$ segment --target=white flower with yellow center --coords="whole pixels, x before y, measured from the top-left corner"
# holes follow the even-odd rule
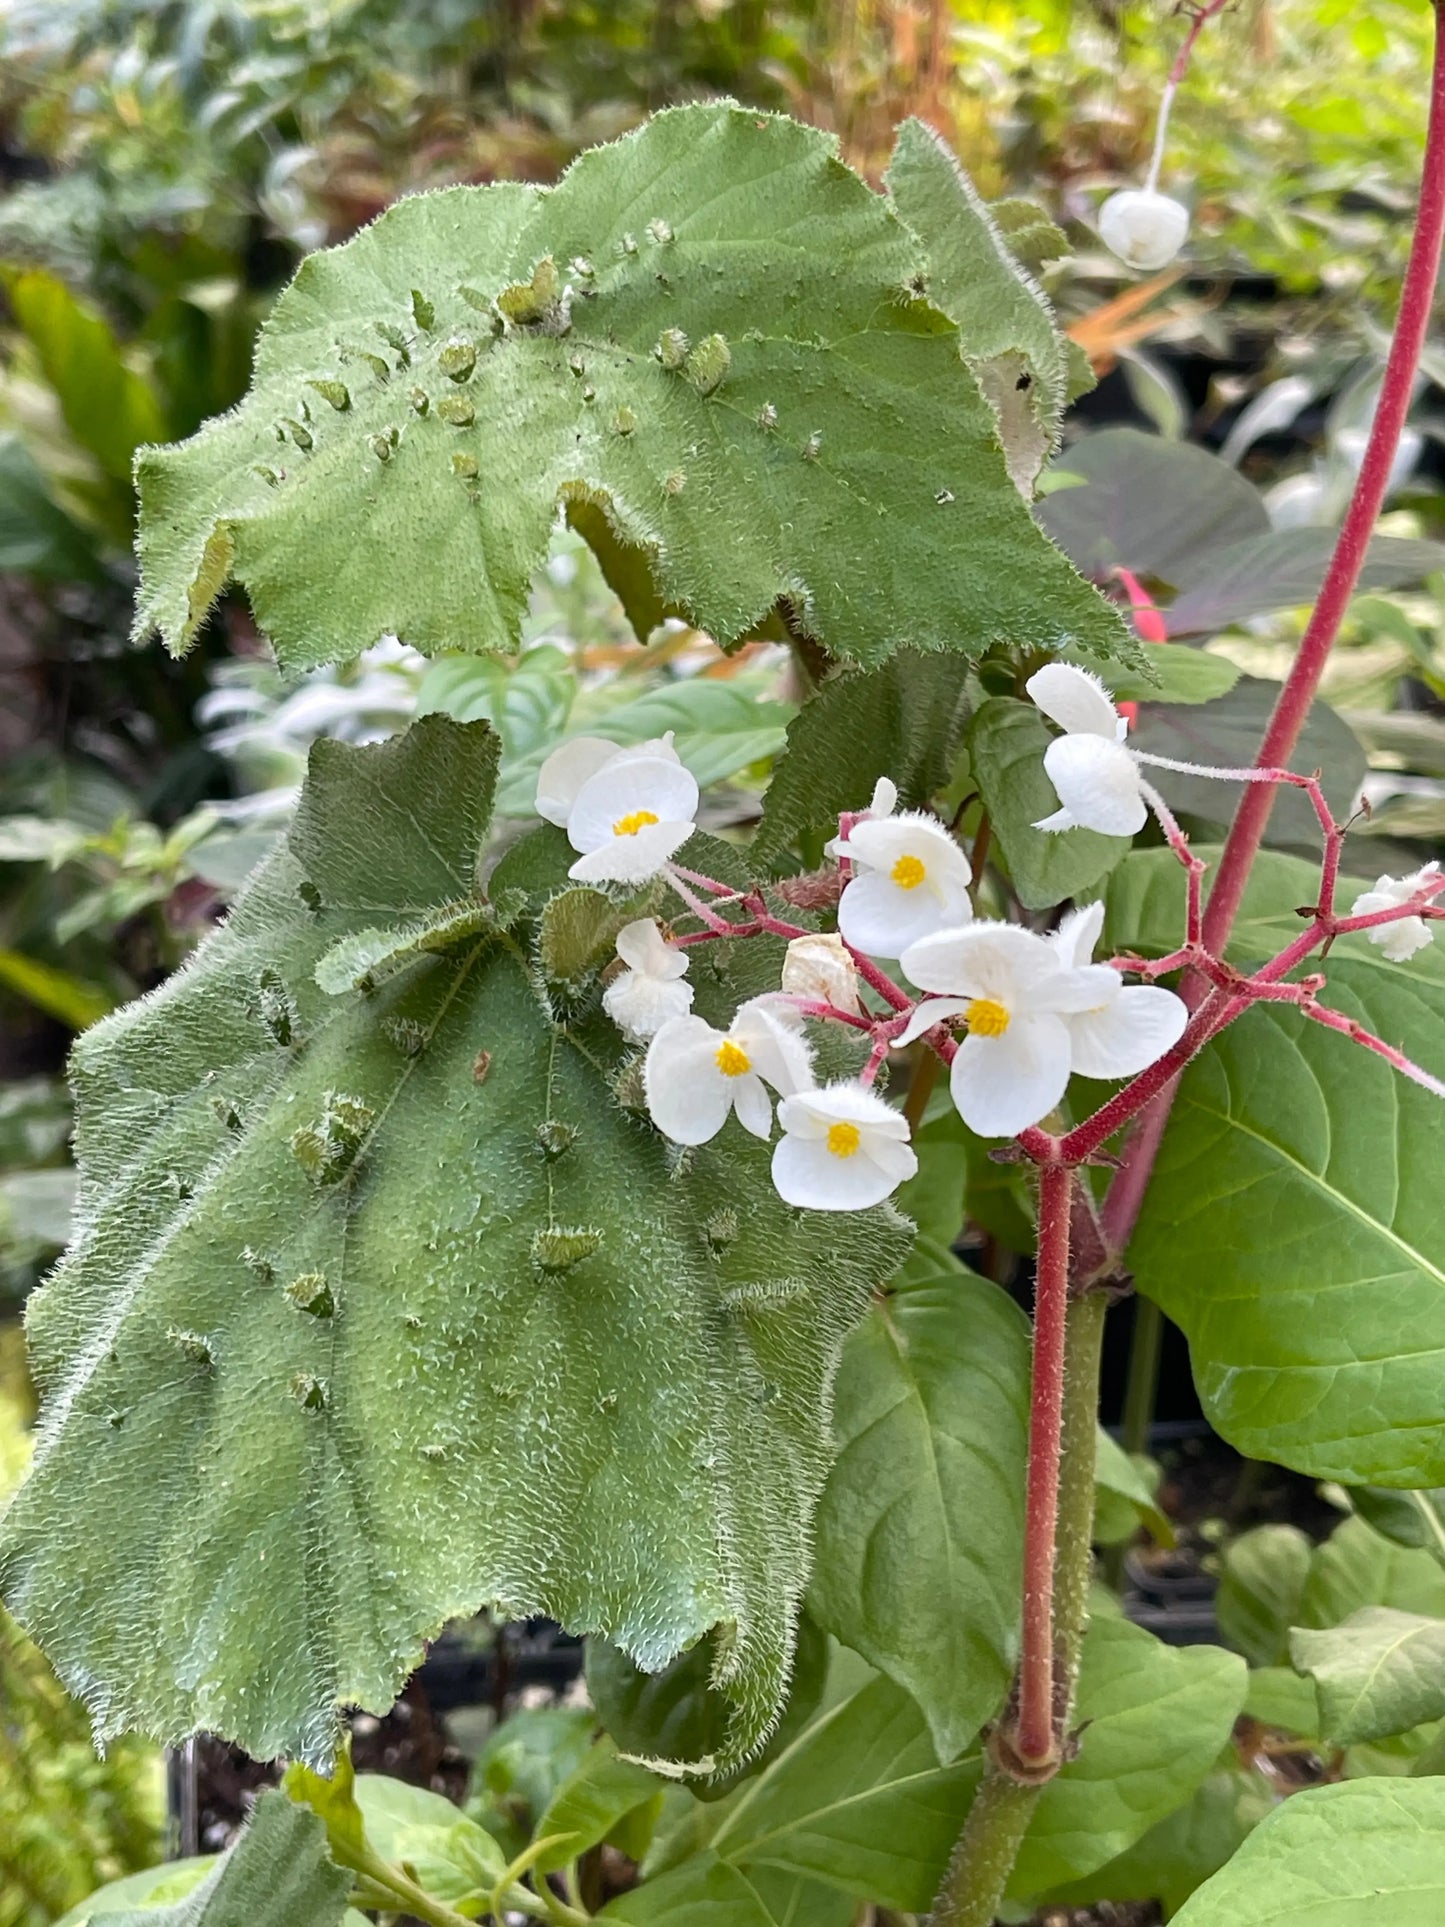
[[[1143,827],[1148,815],[1138,763],[1125,744],[1128,724],[1115,708],[1111,694],[1097,677],[1070,664],[1050,663],[1039,670],[1027,681],[1026,690],[1041,711],[1066,731],[1048,745],[1043,765],[1063,807],[1032,826],[1053,833],[1081,827],[1116,836],[1131,836]]]
[[[958,927],[973,917],[968,892],[973,873],[967,856],[937,819],[920,812],[905,812],[855,822],[846,837],[834,839],[829,852],[853,865],[855,872],[843,889],[838,910],[839,930],[848,944],[869,956],[897,959],[912,942],[941,929]]]
[[[656,1127],[672,1141],[693,1146],[713,1139],[734,1110],[744,1128],[764,1140],[771,1134],[772,1108],[766,1085],[785,1097],[812,1086],[811,1054],[798,1022],[791,1022],[776,992],[741,1005],[725,1034],[696,1016],[672,1017],[654,1035],[644,1064],[644,1087],[648,1110]]]
[[[783,1097],[777,1116],[784,1133],[773,1152],[772,1173],[775,1186],[786,1203],[812,1210],[835,1211],[862,1210],[880,1202],[917,1171],[917,1158],[909,1144],[909,1127],[904,1117],[873,1090],[851,1080]]]
[[[1373,890],[1359,895],[1351,907],[1351,916],[1364,916],[1401,906],[1440,878],[1441,864],[1433,860],[1415,873],[1401,878],[1379,876]],[[1377,926],[1362,933],[1391,961],[1404,962],[1434,940],[1434,929],[1422,917],[1414,916]]]
[[[1087,962],[1102,924],[1102,905],[1073,913],[1053,937],[1042,937],[1019,926],[987,922],[925,938],[905,952],[901,967],[923,989],[946,993],[922,1002],[895,1043],[898,1048],[939,1022],[961,1016],[967,1033],[956,1051],[949,1077],[954,1104],[968,1126],[982,1136],[1011,1136],[1041,1121],[1061,1102],[1072,1071],[1102,1079],[1132,1076],[1162,1055],[1183,1031],[1188,1011],[1175,994],[1153,987],[1125,987],[1113,967]]]
[[[684,980],[689,960],[686,952],[666,942],[655,920],[646,917],[627,924],[616,939],[617,954],[627,967],[603,992],[603,1005],[607,1014],[632,1041],[643,1041],[653,1036],[667,1020],[688,1014],[693,1000],[693,987]]]
[[[565,828],[572,847],[582,853],[568,872],[573,879],[590,882],[642,882],[658,874],[670,858],[694,832],[699,793],[697,782],[677,757],[670,732],[663,738],[624,748],[603,738],[575,737],[548,757],[539,772],[536,805],[539,815]]]

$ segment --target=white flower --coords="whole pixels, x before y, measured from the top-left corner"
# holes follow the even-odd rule
[[[867,812],[868,817],[875,820],[892,816],[896,811],[898,799],[897,785],[888,776],[882,776],[876,782]]]
[[[836,1009],[855,1015],[861,1014],[856,967],[842,937],[835,934],[811,933],[789,941],[782,966],[781,985],[783,993],[828,1003]]]
[[[763,1139],[771,1135],[772,1109],[765,1082],[785,1097],[809,1087],[812,1081],[811,1053],[801,1031],[773,1006],[777,993],[742,1004],[725,1034],[693,1015],[673,1017],[658,1030],[649,1047],[643,1072],[647,1109],[660,1132],[677,1143],[695,1145],[710,1141],[722,1128],[733,1109],[744,1128]]]
[[[917,1157],[908,1144],[909,1128],[904,1116],[872,1090],[851,1080],[783,1097],[777,1114],[784,1133],[773,1153],[771,1176],[785,1202],[808,1209],[830,1211],[862,1210],[880,1202],[917,1171]]]
[[[939,929],[956,927],[973,917],[967,890],[973,876],[968,858],[937,819],[916,811],[856,822],[846,838],[833,839],[831,853],[852,863],[856,873],[845,886],[839,902],[838,926],[846,942],[867,955],[897,959],[912,942]]]
[[[951,1093],[961,1117],[980,1136],[1011,1136],[1039,1122],[1061,1102],[1071,1071],[1106,1078],[1131,1076],[1157,1059],[1182,1034],[1188,1011],[1174,993],[1148,987],[1125,987],[1111,966],[1087,963],[1103,920],[1102,905],[1073,913],[1050,939],[1018,926],[988,922],[928,937],[911,947],[901,961],[907,976],[923,988],[948,994],[922,1002],[896,1043],[898,1048],[942,1020],[962,1014],[968,1033],[958,1047],[951,1069]]]
[[[1111,251],[1133,268],[1150,271],[1163,267],[1177,255],[1189,231],[1189,212],[1181,203],[1150,188],[1118,191],[1107,199],[1099,211],[1099,234]]]
[[[624,748],[602,738],[578,737],[564,744],[545,761],[539,773],[536,808],[546,820],[565,826],[572,847],[582,853],[568,872],[573,879],[592,882],[642,882],[655,875],[693,833],[699,797],[698,784],[677,757],[670,732],[663,738]]]
[[[1131,836],[1144,826],[1147,814],[1137,762],[1124,743],[1128,725],[1116,710],[1111,695],[1097,677],[1068,663],[1048,663],[1029,679],[1025,688],[1038,707],[1067,732],[1049,743],[1043,764],[1063,807],[1032,826],[1050,833],[1083,826],[1108,835]]]
[[[617,954],[628,967],[604,990],[603,1007],[610,1018],[633,1042],[649,1039],[669,1020],[689,1013],[694,993],[691,985],[682,981],[689,965],[686,952],[666,942],[655,921],[647,917],[628,924],[619,932],[616,944]]]
[[[1397,879],[1386,876],[1379,877],[1373,890],[1359,895],[1351,907],[1351,916],[1368,915],[1403,905],[1441,876],[1441,864],[1433,861],[1411,875]],[[1393,962],[1404,962],[1435,939],[1433,928],[1422,917],[1414,916],[1372,928],[1362,933]]]

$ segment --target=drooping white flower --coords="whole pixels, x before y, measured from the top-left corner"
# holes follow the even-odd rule
[[[651,1038],[669,1020],[689,1013],[694,995],[692,986],[683,980],[688,967],[688,953],[666,942],[654,919],[646,918],[629,923],[619,932],[616,942],[617,954],[628,967],[603,992],[603,1008],[628,1038],[638,1042]]]
[[[862,1210],[880,1202],[917,1171],[917,1159],[908,1142],[909,1127],[903,1115],[872,1090],[851,1080],[785,1096],[777,1108],[783,1134],[773,1152],[771,1176],[785,1202],[808,1209],[830,1211]]]
[[[1125,987],[1112,967],[1087,962],[1102,922],[1102,906],[1075,913],[1052,939],[1009,924],[983,923],[931,936],[910,947],[901,961],[904,972],[921,988],[946,994],[922,1001],[895,1045],[900,1047],[947,1017],[963,1016],[968,1034],[958,1047],[949,1075],[953,1100],[965,1122],[982,1136],[1011,1136],[1041,1121],[1062,1099],[1072,1070],[1096,1077],[1129,1077],[1154,1062],[1181,1034],[1188,1016],[1182,1001],[1168,991]]]
[[[1048,663],[1029,679],[1025,688],[1037,706],[1067,733],[1051,741],[1044,755],[1044,767],[1063,807],[1032,826],[1052,833],[1083,826],[1108,835],[1131,836],[1144,826],[1148,813],[1138,764],[1125,744],[1128,726],[1101,680],[1086,671],[1066,663]]]
[[[725,1034],[694,1015],[675,1017],[663,1024],[651,1041],[644,1066],[644,1086],[648,1110],[659,1131],[677,1143],[695,1145],[707,1142],[720,1131],[733,1110],[746,1130],[765,1139],[771,1134],[772,1108],[766,1084],[785,1097],[812,1086],[811,1053],[801,1030],[774,1006],[775,993],[741,1005]]]
[[[1163,267],[1177,255],[1188,233],[1189,212],[1181,203],[1152,188],[1122,190],[1109,197],[1099,210],[1099,232],[1108,248],[1130,266],[1148,272]]]
[[[789,941],[782,966],[781,985],[783,993],[828,1003],[836,1009],[855,1015],[861,1012],[856,967],[842,937],[831,933],[810,933]]]
[[[921,812],[904,813],[856,822],[846,837],[833,840],[830,853],[853,864],[855,873],[846,884],[839,901],[838,921],[841,934],[850,945],[868,955],[894,959],[922,936],[969,921],[973,913],[967,891],[973,877],[968,857],[938,820]]]
[[[1354,916],[1368,915],[1401,906],[1440,877],[1441,864],[1433,860],[1415,873],[1401,878],[1379,877],[1373,890],[1361,894],[1353,903],[1350,914]],[[1423,917],[1413,916],[1375,927],[1363,933],[1392,962],[1403,962],[1434,940],[1434,929]]]
[[[573,848],[582,853],[568,872],[573,879],[591,882],[642,882],[655,875],[693,833],[699,797],[697,782],[677,757],[670,732],[663,738],[624,748],[601,738],[579,737],[565,743],[544,762],[538,778],[537,809],[547,820],[564,825]]]

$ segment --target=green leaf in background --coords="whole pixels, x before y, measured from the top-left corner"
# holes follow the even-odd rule
[[[1342,1037],[1311,1025],[1285,1006],[1258,1007],[1214,1041],[1183,1079],[1128,1257],[1137,1282],[1187,1332],[1196,1382],[1209,1419],[1242,1453],[1348,1483],[1431,1486],[1445,1480],[1445,1421],[1438,1396],[1440,1355],[1445,1349],[1445,1221],[1438,1188],[1439,1101]],[[1402,967],[1363,943],[1330,955],[1324,1001],[1399,1045],[1436,1075],[1445,1074],[1445,957],[1436,945]],[[1281,919],[1299,898],[1277,899]]]
[[[161,990],[89,1034],[75,1058],[81,1186],[78,1241],[31,1307],[29,1333],[46,1406],[32,1474],[6,1515],[0,1565],[8,1600],[109,1734],[132,1724],[171,1738],[203,1725],[257,1755],[330,1759],[338,1701],[386,1708],[437,1626],[488,1601],[509,1618],[544,1613],[579,1631],[604,1631],[644,1666],[659,1667],[715,1627],[728,1629],[714,1684],[731,1713],[718,1749],[724,1764],[759,1747],[783,1700],[815,1504],[829,1462],[828,1394],[843,1337],[908,1248],[908,1228],[886,1208],[844,1217],[793,1214],[769,1184],[766,1148],[732,1129],[676,1173],[664,1143],[611,1094],[625,1047],[589,1005],[570,1026],[549,1017],[538,997],[526,930],[487,929],[453,953],[423,956],[366,996],[318,989],[316,962],[356,930],[413,922],[473,891],[497,754],[488,728],[431,716],[391,742],[358,749],[322,740],[291,832],[214,935]],[[727,958],[716,957],[715,996],[727,998]]]
[[[75,1922],[108,1921],[119,1927],[299,1927],[341,1927],[351,1884],[349,1876],[327,1858],[325,1828],[316,1816],[294,1805],[273,1788],[263,1792],[242,1835],[199,1884],[181,1899],[137,1909],[78,1911]],[[105,1901],[103,1894],[85,1907]]]
[[[0,983],[75,1031],[84,1030],[114,1008],[114,1000],[105,990],[68,971],[12,949],[0,948]]]
[[[55,276],[37,267],[7,276],[6,287],[12,314],[38,359],[46,380],[55,392],[71,434],[112,479],[130,485],[133,456],[139,445],[164,441],[169,428],[152,387],[128,366],[107,321]]]
[[[344,246],[309,258],[261,334],[251,395],[189,442],[141,458],[142,584],[136,628],[184,651],[227,579],[239,580],[288,669],[349,657],[389,633],[422,650],[515,648],[530,577],[543,558],[559,504],[575,497],[604,508],[624,543],[650,550],[661,598],[728,645],[786,597],[811,635],[836,656],[877,664],[902,644],[971,655],[1025,633],[1042,645],[1130,655],[1125,627],[1043,538],[1007,477],[991,412],[963,361],[954,325],[906,285],[925,265],[917,243],[879,197],[837,161],[835,139],[783,118],[719,104],[678,108],[581,157],[551,190],[510,182],[405,198]]]
[[[967,735],[971,769],[1020,900],[1028,909],[1049,908],[1096,885],[1130,850],[1131,838],[1106,836],[1084,828],[1049,834],[1032,826],[1058,809],[1058,798],[1043,768],[1043,756],[1053,735],[1035,704],[997,696],[984,702],[972,717]]]
[[[606,1738],[599,1741],[559,1790],[536,1825],[536,1838],[556,1841],[533,1862],[540,1873],[560,1869],[609,1836],[616,1826],[639,1807],[658,1800],[665,1783],[639,1764],[619,1757],[615,1742]]]
[[[1429,1554],[1390,1544],[1359,1518],[1346,1519],[1323,1545],[1315,1549],[1295,1614],[1294,1624],[1311,1628],[1327,1628],[1335,1625],[1362,1607],[1376,1605],[1445,1618],[1445,1572]]]
[[[1096,1502],[1095,1544],[1119,1543],[1132,1536],[1142,1522],[1158,1544],[1171,1548],[1175,1542],[1173,1527],[1156,1500],[1161,1474],[1158,1464],[1142,1455],[1129,1455],[1101,1426],[1096,1433],[1095,1482],[1099,1499],[1112,1501],[1123,1516],[1114,1538],[1106,1538],[1100,1530],[1099,1507]]]
[[[1350,1498],[1360,1516],[1383,1536],[1401,1546],[1429,1551],[1438,1560],[1445,1561],[1445,1488],[1399,1491],[1367,1486],[1351,1488]]]
[[[1290,1636],[1290,1657],[1297,1670],[1312,1677],[1318,1693],[1322,1734],[1340,1745],[1389,1737],[1445,1715],[1445,1620],[1381,1607],[1365,1607],[1336,1626],[1322,1630],[1295,1629]]]
[[[55,502],[42,472],[18,435],[0,433],[0,572],[17,572],[59,581],[98,581],[104,578],[94,539]]]
[[[1130,700],[1143,703],[1192,705],[1212,701],[1228,693],[1240,679],[1241,669],[1225,657],[1183,645],[1163,644],[1151,645],[1139,666],[1109,665],[1104,677],[1116,701]]]
[[[1243,768],[1252,765],[1278,694],[1278,685],[1243,675],[1227,693],[1201,704],[1184,706],[1145,700],[1129,740],[1141,752],[1214,767]],[[1290,768],[1305,773],[1322,771],[1322,787],[1338,819],[1348,817],[1366,771],[1365,753],[1343,720],[1326,703],[1313,703],[1303,731],[1290,760]],[[1232,819],[1242,785],[1157,769],[1149,777],[1175,812],[1225,825]],[[1293,789],[1276,793],[1267,833],[1272,842],[1317,849],[1321,844],[1319,824],[1307,797]]]
[[[1317,597],[1337,538],[1334,528],[1321,527],[1271,530],[1222,547],[1205,549],[1180,566],[1172,579],[1181,592],[1163,613],[1169,635],[1209,635],[1255,616],[1310,604]],[[1394,589],[1413,584],[1445,566],[1445,545],[1430,541],[1376,535],[1370,542],[1359,580],[1359,589]]]
[[[1371,1780],[1305,1789],[1274,1808],[1228,1863],[1191,1897],[1175,1918],[1175,1927],[1341,1927],[1437,1927],[1445,1912],[1445,1857],[1440,1848],[1445,1829],[1445,1778]]]
[[[1215,1599],[1216,1618],[1222,1635],[1256,1667],[1270,1667],[1287,1658],[1289,1629],[1300,1622],[1300,1604],[1309,1575],[1313,1551],[1309,1538],[1296,1526],[1271,1524],[1253,1528],[1232,1541],[1226,1549]]]
[[[910,1692],[927,1716],[940,1760],[956,1759],[1004,1698],[1016,1659],[1027,1419],[1028,1324],[1021,1312],[997,1285],[961,1272],[901,1287],[873,1309],[845,1347],[835,1394],[836,1459],[820,1504],[810,1608],[821,1625]]]
[[[1303,1678],[1287,1666],[1251,1667],[1244,1713],[1267,1726],[1312,1739],[1319,1739],[1319,1717],[1318,1700],[1312,1682]]]
[[[787,729],[787,746],[766,793],[762,820],[751,847],[757,864],[775,868],[802,839],[832,836],[840,812],[866,808],[877,779],[886,775],[898,785],[901,807],[921,806],[947,783],[965,719],[966,666],[958,660],[905,651],[884,667],[870,673],[844,672],[833,677],[806,703]]]
[[[158,1909],[167,1903],[185,1898],[217,1863],[217,1855],[205,1855],[166,1862],[108,1883],[62,1916],[53,1927],[87,1927],[91,1921],[135,1920],[138,1904],[145,1902]]]
[[[775,1927],[775,1920],[747,1878],[734,1867],[705,1852],[609,1903],[597,1918],[632,1927],[675,1927],[685,1921],[688,1927]]]
[[[1046,297],[1018,263],[988,208],[942,138],[920,120],[908,118],[899,129],[885,182],[895,208],[927,252],[927,293],[958,327],[963,351],[995,415],[1010,474],[1026,500],[1031,499],[1038,472],[1057,443],[1059,421],[1065,405],[1067,383],[1064,345]]]

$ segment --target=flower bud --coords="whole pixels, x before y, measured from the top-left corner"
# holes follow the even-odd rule
[[[835,934],[810,934],[790,940],[782,968],[781,983],[783,992],[829,1003],[836,1009],[855,1015],[861,1013],[856,970],[843,939]]]
[[[1133,269],[1154,270],[1163,267],[1176,256],[1188,235],[1189,212],[1181,203],[1151,189],[1115,192],[1103,205],[1099,214],[1099,231],[1107,247]]]

